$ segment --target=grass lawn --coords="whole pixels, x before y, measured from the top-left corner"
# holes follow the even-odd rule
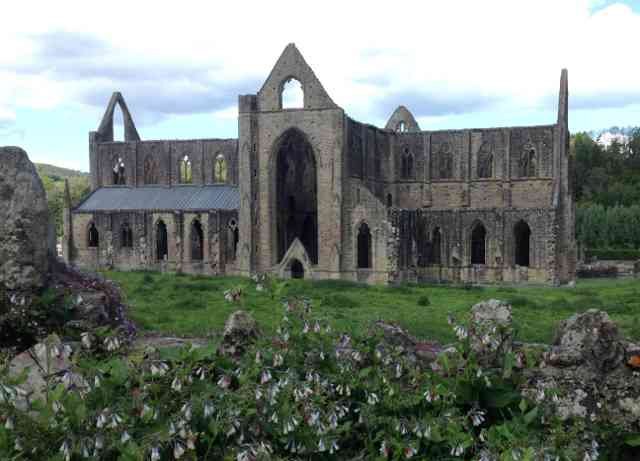
[[[575,313],[594,308],[605,310],[621,327],[625,335],[640,341],[640,281],[632,279],[580,280],[575,288],[529,287],[473,287],[469,288],[438,285],[367,286],[343,281],[317,281],[293,280],[286,282],[283,296],[305,296],[311,299],[316,313],[332,322],[336,329],[347,332],[366,329],[376,318],[396,321],[418,337],[446,342],[454,338],[447,321],[447,314],[452,313],[460,318],[467,314],[471,306],[478,301],[495,298],[509,302],[513,305],[517,340],[537,342],[550,342],[557,323]],[[269,293],[256,291],[254,282],[248,279],[232,277],[219,278],[143,272],[122,272],[110,271],[103,274],[118,283],[124,290],[130,309],[129,314],[142,330],[185,336],[206,336],[222,330],[225,319],[239,306],[224,300],[223,292],[228,288],[242,286],[244,293],[244,308],[251,312],[263,329],[269,332],[275,330],[283,312],[280,299],[272,299]]]

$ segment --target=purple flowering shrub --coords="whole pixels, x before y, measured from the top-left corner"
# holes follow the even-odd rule
[[[208,348],[183,347],[171,360],[157,356],[125,355],[111,337],[82,336],[88,350],[102,343],[100,361],[87,353],[78,354],[77,362],[84,385],[78,385],[79,379],[52,378],[46,397],[21,406],[22,382],[0,373],[0,459],[118,460],[231,459],[240,461],[298,459],[322,460],[341,459],[461,459],[498,460],[597,459],[598,444],[585,446],[576,443],[589,429],[578,423],[562,423],[516,392],[515,360],[508,360],[499,368],[483,368],[470,347],[466,326],[452,323],[459,341],[435,362],[428,365],[413,361],[375,335],[354,337],[332,331],[325,319],[314,317],[309,301],[298,298],[283,302],[284,316],[275,336],[262,339],[237,360],[216,354]],[[229,293],[229,302],[241,302],[241,293]]]

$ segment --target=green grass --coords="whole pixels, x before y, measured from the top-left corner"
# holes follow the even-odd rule
[[[447,313],[463,318],[474,303],[494,297],[509,302],[513,305],[517,340],[537,342],[550,342],[557,323],[573,314],[592,308],[606,310],[622,329],[624,334],[640,341],[640,282],[632,279],[580,280],[575,288],[529,287],[464,287],[406,284],[395,287],[362,285],[343,281],[319,281],[291,280],[286,283],[283,296],[305,296],[311,299],[315,312],[331,321],[336,329],[347,332],[364,331],[377,319],[396,321],[418,337],[447,341],[453,340],[453,334],[447,322]],[[254,283],[248,279],[232,277],[181,276],[146,272],[111,272],[104,273],[123,288],[130,308],[129,315],[143,330],[186,336],[205,336],[220,332],[228,315],[240,307],[224,300],[223,291],[240,285],[244,292],[243,307],[251,313],[266,332],[273,332],[282,317],[283,309],[279,299],[272,299],[269,293],[256,291]]]

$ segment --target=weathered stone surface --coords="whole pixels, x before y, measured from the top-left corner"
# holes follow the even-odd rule
[[[26,372],[26,381],[19,386],[25,393],[18,402],[20,407],[25,408],[30,401],[44,397],[47,387],[62,382],[68,387],[74,387],[81,390],[88,389],[88,384],[80,374],[74,372],[74,366],[71,360],[72,348],[67,344],[63,344],[58,335],[50,335],[38,344],[16,356],[9,365],[9,376],[17,377]]]
[[[228,318],[225,323],[222,340],[218,350],[222,355],[237,356],[242,354],[250,344],[251,344],[260,336],[260,331],[254,318],[248,312],[239,310],[232,313]]]
[[[44,188],[34,166],[30,161],[25,151],[17,147],[0,147],[0,284],[11,290],[29,290],[41,288],[45,283],[48,269],[49,235],[50,227],[48,209]]]
[[[561,323],[555,336],[554,342],[546,354],[544,362],[538,367],[525,370],[523,390],[529,396],[549,406],[562,418],[578,417],[601,421],[615,425],[622,430],[640,431],[640,373],[630,362],[640,351],[640,347],[623,339],[616,325],[604,311],[590,310],[584,313],[575,315]],[[543,391],[557,389],[557,398],[544,397]]]
[[[379,320],[373,324],[373,330],[381,333],[383,341],[382,347],[386,346],[390,346],[402,352],[409,360],[430,363],[435,361],[440,353],[444,351],[443,346],[434,341],[421,341],[414,337],[406,330],[397,324]]]
[[[493,299],[475,304],[471,310],[471,324],[469,334],[471,347],[479,356],[484,363],[497,364],[501,356],[513,350],[512,308],[509,304],[499,300]]]

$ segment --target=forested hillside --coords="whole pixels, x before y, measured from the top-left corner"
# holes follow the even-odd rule
[[[50,213],[55,219],[57,235],[62,235],[62,212],[64,204],[64,181],[68,178],[72,203],[76,203],[89,192],[90,188],[89,183],[89,174],[82,172],[63,168],[46,164],[35,164],[38,172],[42,180],[47,196]]]
[[[577,240],[586,249],[599,250],[600,256],[636,258],[640,256],[640,189],[640,128],[629,129],[621,141],[614,139],[607,147],[599,143],[588,133],[580,133],[572,136],[571,147],[576,169],[575,188],[578,204],[576,226]]]

